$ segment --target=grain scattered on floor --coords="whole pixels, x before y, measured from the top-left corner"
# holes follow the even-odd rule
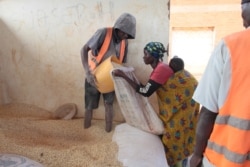
[[[111,133],[106,133],[104,128],[106,123],[102,120],[92,120],[92,126],[88,129],[83,129],[83,119],[61,120],[56,120],[52,118],[52,113],[36,106],[24,104],[8,104],[0,106],[0,153],[18,154],[36,161],[47,167],[121,167],[122,165],[117,160],[118,147],[112,140],[115,125],[120,124],[115,122]]]

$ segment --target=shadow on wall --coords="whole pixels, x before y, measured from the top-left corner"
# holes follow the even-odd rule
[[[10,30],[7,26],[7,25],[3,23],[2,19],[0,19],[0,44],[1,42],[0,49],[0,104],[6,104],[12,102],[12,97],[10,96],[11,92],[10,86],[8,83],[8,78],[13,76],[13,72],[11,67],[10,66],[9,62],[12,61],[16,62],[16,58],[15,56],[16,52],[15,49],[14,49],[9,46],[15,46],[11,44],[15,44],[20,45],[20,42]]]
[[[67,98],[71,97],[74,100],[74,96],[69,93],[77,94],[74,88],[76,87],[73,82],[75,79],[70,71],[74,71],[73,66],[66,58],[55,61],[52,56],[41,51],[43,46],[47,47],[46,43],[39,41],[38,36],[34,34],[38,32],[26,29],[31,27],[29,24],[23,25],[19,27],[19,20],[14,20],[13,18],[9,18],[6,22],[0,19],[0,36],[1,40],[0,53],[0,104],[15,103],[22,103],[36,105],[44,108],[48,110],[54,110],[65,102],[68,103]],[[66,61],[67,67],[62,66],[62,61]],[[78,97],[78,99],[82,99]]]
[[[81,31],[75,31],[78,27],[73,24],[75,19],[66,13],[63,9],[72,10],[67,3],[57,8],[44,8],[44,6],[35,3],[27,4],[20,4],[13,2],[5,2],[5,10],[1,11],[0,30],[1,45],[0,48],[0,104],[15,103],[21,103],[35,105],[43,108],[49,111],[54,111],[60,106],[67,103],[73,103],[77,104],[78,111],[77,116],[82,118],[83,114],[84,94],[83,95],[84,74],[80,57],[80,48],[76,36],[80,36]],[[65,22],[66,17],[70,22]],[[104,118],[103,113],[99,118]],[[69,35],[68,30],[76,34],[70,33]],[[53,11],[57,13],[53,16]],[[45,5],[48,3],[40,3]],[[58,24],[57,27],[53,25]]]
[[[0,72],[1,76],[0,79],[1,83],[0,88],[1,92],[0,101],[1,104],[12,103],[25,103],[34,104],[34,101],[29,102],[29,99],[37,99],[34,97],[38,97],[39,94],[34,94],[36,91],[36,87],[40,77],[39,68],[40,64],[39,59],[36,54],[32,53],[29,49],[32,48],[29,41],[34,38],[26,39],[21,39],[21,37],[26,35],[22,30],[22,26],[18,27],[18,20],[14,20],[13,18],[8,18],[8,21],[4,22],[3,20],[0,20],[0,38],[4,41],[1,41],[0,56],[0,66],[1,64]]]

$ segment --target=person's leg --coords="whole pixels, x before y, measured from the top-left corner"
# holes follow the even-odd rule
[[[193,155],[192,153],[191,155],[186,158],[186,163],[184,159],[184,161],[186,164],[186,166],[184,167],[190,167],[190,160]]]
[[[185,159],[181,161],[181,163],[182,167],[187,167],[188,165],[188,158],[185,158]]]
[[[91,85],[85,80],[85,110],[84,123],[84,127],[85,129],[90,127],[91,126],[91,122],[93,113],[93,109],[99,108],[98,107],[100,97],[100,93],[96,88]]]
[[[113,104],[115,96],[115,92],[113,92],[109,93],[103,94],[104,99],[105,111],[105,118],[106,126],[105,128],[106,132],[110,132],[112,129],[113,115],[114,113],[113,108]]]

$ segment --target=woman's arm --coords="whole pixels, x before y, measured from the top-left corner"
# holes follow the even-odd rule
[[[114,76],[122,77],[123,78],[128,82],[130,86],[134,88],[135,91],[144,96],[147,97],[151,96],[151,95],[162,85],[152,80],[149,80],[147,84],[146,85],[138,84],[127,76],[123,71],[119,70],[114,70],[113,72]]]

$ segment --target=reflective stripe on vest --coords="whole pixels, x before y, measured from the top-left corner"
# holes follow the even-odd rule
[[[230,86],[227,98],[224,104],[220,110],[216,119],[215,124],[206,148],[205,154],[209,161],[217,167],[250,167],[250,97],[250,52],[250,29],[234,34],[225,38],[225,42],[229,50],[231,58],[231,67],[232,69]]]
[[[89,68],[93,71],[98,65],[101,61],[108,49],[110,44],[110,42],[112,38],[112,30],[114,29],[110,28],[107,28],[107,30],[105,38],[101,48],[97,56],[93,56],[92,53],[92,51],[89,52],[89,56],[88,60]],[[120,49],[120,51],[119,62],[122,63],[125,53],[125,40],[122,40],[120,46],[121,44]]]

